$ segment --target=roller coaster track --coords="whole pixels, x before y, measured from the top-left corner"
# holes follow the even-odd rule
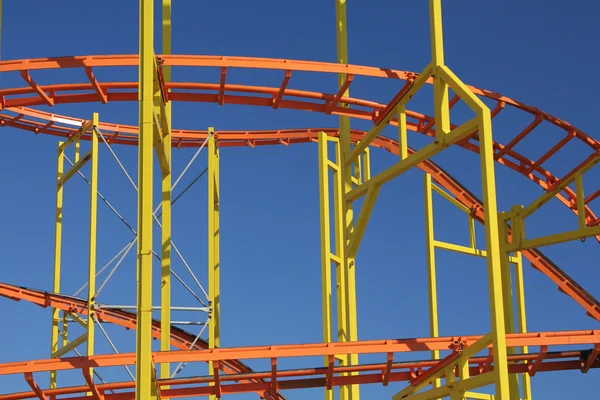
[[[159,71],[161,66],[219,68],[220,81],[213,83],[196,83],[176,82],[164,84],[164,91],[169,93],[169,101],[187,101],[223,104],[239,104],[277,108],[283,108],[347,116],[377,122],[390,110],[390,104],[332,94],[286,88],[293,74],[313,73],[347,74],[349,85],[355,76],[403,81],[415,79],[419,74],[388,69],[317,62],[233,57],[179,56],[158,56]],[[137,55],[53,58],[6,61],[0,62],[0,72],[18,71],[29,86],[0,90],[0,125],[63,137],[71,137],[82,124],[83,120],[27,108],[36,105],[52,105],[81,102],[137,101],[137,82],[98,82],[92,68],[117,67],[138,67]],[[493,102],[492,118],[508,106],[532,115],[532,122],[505,143],[494,142],[495,160],[523,175],[548,192],[574,173],[589,160],[600,156],[600,143],[572,125],[540,110],[495,93],[473,87],[468,87],[479,96]],[[334,136],[339,134],[338,129],[289,129],[266,131],[218,131],[217,138],[220,146],[254,146],[316,142],[319,130]],[[533,249],[522,252],[533,266],[552,280],[560,290],[574,299],[593,319],[600,320],[600,303],[538,250]],[[86,314],[86,305],[83,300],[1,284],[0,295],[17,300],[27,300],[45,307],[50,306]],[[484,212],[482,202],[433,162],[425,161],[418,167],[430,174],[462,204],[472,210],[472,216],[483,224]],[[538,159],[531,159],[514,150],[515,146],[546,122],[564,131],[564,137]],[[582,142],[589,150],[567,175],[557,177],[541,166],[572,140]],[[232,84],[226,84],[227,72],[235,69],[261,69],[284,72],[282,84],[278,87]],[[39,85],[32,77],[29,71],[80,67],[90,83],[58,83]],[[263,388],[265,376],[253,372],[239,360],[223,359],[222,370],[232,374],[231,380],[250,380],[248,388]],[[137,127],[103,122],[99,127],[112,144],[137,144]],[[408,129],[435,138],[433,117],[413,111],[407,111]],[[179,147],[198,147],[206,137],[206,132],[190,130],[173,130],[173,143]],[[102,310],[100,320],[135,329],[135,315],[119,310]],[[194,336],[172,327],[171,338],[173,347],[188,350]],[[555,197],[577,215],[577,197],[574,191],[567,187]],[[584,198],[587,226],[599,225],[600,221],[592,211],[590,203],[600,196],[600,189]],[[400,153],[397,141],[380,135],[370,144],[396,154]],[[477,133],[457,145],[474,152],[479,152],[478,137]],[[360,141],[367,133],[353,129],[351,133],[353,142]],[[159,322],[153,323],[153,336],[160,337]],[[362,370],[374,370],[367,366],[353,366]],[[320,378],[318,386],[326,385],[326,378]],[[197,347],[206,348],[206,342],[197,342]],[[459,99],[455,96],[450,103],[452,108]],[[161,381],[161,385],[172,385],[176,382]],[[392,380],[407,380],[394,374]],[[25,398],[0,396],[0,399]],[[397,125],[397,120],[391,120],[390,125]]]
[[[175,67],[216,67],[221,69],[220,83],[185,83],[177,82],[166,84],[171,101],[188,101],[242,104],[312,111],[350,116],[355,118],[377,120],[386,109],[387,105],[368,100],[342,97],[338,95],[289,89],[288,85],[293,73],[343,73],[354,76],[399,80],[413,79],[418,75],[410,72],[379,68],[318,62],[234,57],[180,56],[158,56],[161,65]],[[76,133],[83,120],[27,108],[32,105],[103,101],[135,101],[137,97],[137,82],[101,83],[94,79],[93,68],[124,66],[137,66],[137,55],[70,57],[7,61],[0,62],[0,72],[19,71],[31,86],[0,90],[0,104],[4,109],[0,116],[0,126],[10,126],[39,133],[68,137]],[[507,105],[532,115],[534,121],[505,144],[494,142],[496,161],[523,175],[548,192],[574,173],[589,160],[600,156],[600,143],[569,123],[540,110],[502,95],[470,86],[474,93],[496,103],[491,116],[496,117]],[[218,131],[217,135],[220,147],[235,146],[287,145],[315,141],[319,130],[323,130],[332,135],[338,135],[337,129],[286,129],[265,131]],[[576,300],[593,319],[600,320],[600,303],[537,249],[522,252],[533,266],[551,279],[560,290]],[[564,139],[560,141],[541,157],[534,161],[515,151],[514,147],[536,129],[540,130],[544,121],[565,131]],[[483,203],[433,162],[427,161],[418,166],[430,174],[461,203],[470,209],[477,220],[483,222]],[[226,84],[227,69],[265,69],[285,72],[281,87],[269,87]],[[541,166],[572,140],[580,141],[591,151],[563,177],[557,177]],[[32,79],[29,71],[60,68],[82,68],[91,82],[84,84],[59,84],[40,86]],[[99,124],[110,143],[137,145],[137,127],[104,122]],[[432,116],[407,110],[408,129],[431,137],[435,136]],[[197,147],[205,140],[206,132],[190,130],[172,130],[174,145],[181,147]],[[567,187],[555,197],[577,215],[577,196],[573,190]],[[600,196],[600,188],[584,199],[588,227],[596,225],[600,222],[589,204]],[[395,154],[399,152],[398,142],[381,135],[372,144]],[[479,151],[476,132],[471,138],[458,144],[474,153]],[[366,133],[355,130],[351,133],[353,142],[359,141]],[[355,106],[355,108],[342,107],[338,102]],[[456,96],[449,105],[456,105]],[[245,93],[241,97],[230,93]],[[30,94],[34,97],[22,97]]]

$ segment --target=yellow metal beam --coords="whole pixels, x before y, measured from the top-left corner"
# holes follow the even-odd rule
[[[219,152],[214,133],[214,128],[209,127],[208,132],[210,136],[208,144],[208,275],[209,297],[211,310],[211,317],[209,323],[209,348],[216,348],[220,347],[220,242],[220,226],[219,210],[220,206],[219,175]],[[209,361],[209,375],[214,375],[213,363]],[[215,400],[212,394],[209,398]]]
[[[408,155],[407,131],[406,110],[406,104],[402,103],[398,105],[398,132],[399,154],[400,160],[406,159]]]
[[[506,400],[510,399],[506,345],[506,332],[504,318],[504,309],[501,268],[501,249],[499,233],[495,175],[491,118],[489,109],[485,108],[480,110],[479,125],[480,150],[484,213],[484,221],[486,241],[491,318],[493,341],[494,380],[496,385],[496,396],[501,400]]]
[[[63,176],[64,170],[64,142],[58,142],[57,170],[56,202],[55,223],[55,239],[54,258],[53,293],[60,293],[61,273],[62,228],[63,212],[63,186],[59,184]],[[51,343],[51,354],[54,354],[59,348],[59,309],[52,308]],[[50,376],[50,389],[56,388],[56,371],[51,371]]]
[[[98,138],[95,129],[99,126],[98,113],[93,113],[91,135],[91,148],[89,152],[91,165],[90,180],[90,204],[89,247],[88,270],[88,287],[87,308],[88,312],[87,335],[87,355],[90,356],[94,354],[95,329],[94,318],[94,307],[96,292],[96,280],[97,226],[98,174]],[[91,367],[89,373],[91,377],[93,372]]]
[[[453,129],[445,138],[445,143],[441,143],[435,142],[428,144],[405,159],[389,167],[371,178],[368,182],[353,189],[346,194],[346,201],[352,201],[356,200],[365,194],[370,186],[375,186],[384,184],[424,161],[439,153],[452,144],[456,143],[475,132],[478,128],[478,118],[474,118]]]
[[[521,252],[516,252],[517,261],[515,265],[515,280],[517,307],[519,333],[527,333],[526,313],[525,302],[524,281],[522,263],[522,256]],[[527,373],[522,373],[523,400],[532,400],[531,383],[531,376]],[[520,348],[522,354],[528,354],[528,345]]]
[[[341,246],[336,253],[342,259],[341,274],[344,280],[336,282],[344,287],[340,292],[341,298],[336,299],[346,304],[342,309],[345,314],[345,325],[338,324],[339,336],[345,341],[354,341],[358,340],[357,326],[355,267],[355,260],[349,257],[345,248],[348,244],[348,235],[352,229],[353,221],[352,203],[340,197],[341,212],[334,218],[341,217],[342,230],[337,232],[336,236],[342,240]],[[340,140],[341,158],[337,159],[341,167],[342,188],[341,193],[345,194],[352,189],[352,162],[348,162],[351,151],[350,138],[350,120],[348,116],[340,116]],[[336,22],[337,62],[341,64],[348,64],[346,0],[335,0],[336,8]],[[340,387],[340,396],[342,400],[359,400],[359,385],[351,385]],[[346,365],[358,365],[358,354],[346,355]],[[346,79],[346,74],[338,74],[338,88],[342,88]],[[347,88],[343,96],[350,96]],[[361,149],[356,156],[362,154]],[[344,248],[343,255],[340,248]]]
[[[92,157],[92,151],[90,150],[85,154],[70,168],[66,171],[58,182],[58,186],[64,186],[68,180],[72,177],[85,165],[89,162]]]
[[[429,320],[430,322],[430,337],[439,337],[437,295],[436,263],[435,256],[434,222],[433,215],[432,182],[430,174],[425,174],[424,179],[424,199],[426,242],[428,277]],[[440,356],[439,350],[432,350],[432,359],[438,360]],[[433,381],[433,388],[440,387],[440,379],[438,378]]]
[[[326,344],[332,342],[332,293],[331,270],[332,261],[331,252],[330,206],[329,187],[329,173],[328,144],[327,135],[321,131],[318,135],[319,182],[320,198],[321,265],[322,305],[322,318],[323,340]],[[333,400],[333,391],[325,388],[325,400]],[[329,365],[329,357],[325,356],[324,361],[325,368]]]
[[[139,78],[139,119],[140,129],[138,149],[138,227],[137,262],[137,311],[136,344],[136,400],[147,400],[155,397],[155,386],[153,382],[152,341],[152,236],[153,210],[153,136],[154,80],[155,68],[153,36],[154,6],[153,0],[140,0],[140,38],[139,49],[140,53]]]
[[[163,142],[163,148],[167,163],[169,167],[167,171],[162,168],[162,214],[161,218],[162,228],[162,236],[161,241],[162,245],[161,262],[161,332],[160,345],[161,351],[168,351],[172,348],[170,342],[171,320],[171,203],[172,188],[171,159],[172,155],[171,134],[171,102],[168,102],[161,111],[165,113],[165,117],[167,122],[163,128],[166,129]],[[162,54],[171,54],[171,0],[162,0]],[[166,379],[170,377],[170,363],[163,363],[160,367],[160,377]],[[170,82],[171,78],[171,68],[166,65],[163,69],[163,76],[166,82]]]
[[[85,342],[88,341],[88,336],[87,332],[81,335],[72,341],[55,352],[50,356],[53,358],[59,358],[76,348]],[[64,331],[63,334],[64,336]],[[89,346],[89,341],[88,344]]]
[[[434,78],[434,111],[436,138],[438,142],[443,142],[443,137],[449,132],[450,128],[449,101],[448,96],[448,87],[445,81],[441,77],[436,74]],[[430,0],[430,23],[431,39],[432,63],[436,68],[444,65],[444,57],[443,36],[442,21],[441,0]]]

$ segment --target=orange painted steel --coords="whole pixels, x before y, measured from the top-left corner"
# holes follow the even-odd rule
[[[166,84],[170,101],[210,102],[220,104],[239,104],[292,109],[340,115],[376,121],[389,109],[388,104],[331,94],[302,90],[287,89],[294,73],[316,73],[345,74],[354,77],[347,82],[355,81],[357,77],[388,79],[394,81],[415,79],[419,74],[406,71],[354,65],[344,65],[333,63],[261,58],[181,55],[157,55],[159,65],[174,67],[190,67],[217,68],[220,72],[218,81],[214,83],[196,83],[174,82]],[[138,66],[138,55],[113,55],[48,58],[0,61],[0,72],[17,71],[28,76],[29,87],[0,89],[0,106],[6,108],[53,104],[81,102],[137,101],[137,82],[100,82],[90,79],[90,83],[39,85],[30,77],[29,71],[68,68],[81,68],[88,77],[93,75],[93,68]],[[562,148],[575,139],[589,147],[592,154],[600,154],[600,143],[569,123],[536,108],[497,93],[475,87],[467,86],[477,95],[495,102],[492,117],[496,116],[508,106],[525,112],[533,116],[532,122],[506,144],[494,143],[496,161],[522,174],[538,184],[545,190],[552,190],[562,178],[541,167]],[[514,150],[516,145],[543,123],[547,122],[564,131],[564,138],[538,159],[532,160]],[[259,69],[284,72],[281,87],[273,87],[227,84],[222,76],[229,69]],[[433,118],[420,113],[407,111],[407,117],[414,120],[407,123],[410,130],[434,137]],[[577,214],[576,193],[567,187],[555,197]],[[468,140],[459,143],[463,148],[479,153],[478,138],[476,133]],[[186,131],[173,132],[179,146],[183,146],[186,140],[197,141],[197,137],[189,137]],[[586,223],[590,226],[598,224],[599,220],[586,202]],[[126,135],[113,142],[123,144],[129,139],[135,139]],[[355,106],[354,108],[342,107],[338,102]],[[241,96],[230,93],[243,93],[247,95]],[[209,91],[212,93],[198,93],[198,91]],[[28,94],[35,95],[31,97],[21,97]],[[391,124],[396,125],[398,121],[392,120]]]
[[[315,128],[311,129],[298,129],[251,131],[220,131],[216,133],[220,147],[238,146],[287,145],[317,141],[318,132],[323,131],[332,136],[340,135],[338,128]],[[0,113],[0,124],[30,131],[70,138],[77,130],[76,125],[86,121],[74,118],[26,108],[18,108],[10,111],[18,112],[18,116],[11,116],[5,113]],[[572,298],[585,309],[589,316],[600,321],[600,303],[538,249],[524,250],[523,255],[531,262],[532,266],[548,277],[558,286],[559,290]],[[445,171],[428,159],[417,167],[432,175],[436,182],[447,190],[462,204],[471,210],[474,218],[483,224],[484,214],[482,202]],[[123,125],[101,122],[99,127],[105,134],[109,143],[137,145],[137,126]],[[181,147],[199,147],[206,137],[207,131],[181,130],[172,130],[174,145]],[[372,147],[381,148],[394,154],[399,154],[399,146],[396,141],[384,136],[379,136],[371,143]],[[574,212],[577,213],[576,198],[570,201],[563,197],[558,198]],[[360,141],[366,132],[357,130],[351,130],[352,142]],[[588,205],[588,219],[596,217]],[[518,172],[523,170],[513,167],[517,164],[504,164]],[[435,131],[430,127],[426,133],[434,137]],[[410,129],[417,131],[418,124],[409,124]],[[541,180],[531,179],[545,188]],[[63,122],[74,126],[56,125]],[[431,117],[423,116],[423,122]],[[530,179],[533,175],[527,174]],[[412,154],[413,150],[408,150]],[[553,178],[558,182],[558,178]]]
[[[0,297],[6,298],[17,301],[26,301],[45,308],[52,307],[70,313],[87,316],[88,310],[86,300],[74,297],[0,283]],[[136,314],[116,309],[95,308],[95,315],[99,321],[114,324],[132,330],[136,330]],[[207,349],[208,345],[206,341],[176,327],[171,326],[171,345],[175,348],[182,350],[197,349]],[[251,369],[243,363],[235,360],[228,360],[221,363],[222,370],[227,373],[245,374],[252,373]],[[155,339],[159,339],[161,334],[160,321],[154,320],[152,326],[152,335]],[[277,394],[276,399],[285,399],[283,395]]]
[[[429,370],[438,368],[444,361],[436,360],[397,362],[328,368],[322,367],[287,370],[277,370],[277,361],[283,358],[323,356],[332,356],[336,354],[378,354],[392,361],[394,353],[439,350],[458,351],[459,345],[465,347],[479,340],[483,336],[463,336],[457,337],[422,338],[351,342],[211,349],[188,351],[155,352],[153,356],[154,362],[226,362],[232,359],[270,359],[274,369],[267,372],[238,373],[223,375],[157,380],[162,396],[170,398],[181,398],[214,394],[219,395],[263,391],[269,394],[274,388],[278,390],[301,388],[336,386],[353,383],[367,384],[406,381],[413,381],[423,375],[427,375]],[[585,331],[546,332],[507,335],[507,347],[538,346],[543,348],[543,352],[508,356],[510,373],[531,373],[565,370],[587,370],[600,367],[600,361],[595,350],[548,352],[547,346],[582,345],[593,345],[596,350],[600,344],[600,331]],[[34,373],[55,370],[84,370],[92,365],[98,368],[113,367],[135,364],[135,353],[42,360],[0,364],[0,375],[24,374],[28,378]],[[120,382],[95,385],[95,389],[107,399],[130,399],[133,395],[134,382]],[[42,396],[66,396],[70,399],[84,397],[90,386],[76,386],[42,391]],[[481,356],[470,358],[470,374],[473,376],[487,372],[491,367],[488,357]],[[40,397],[39,391],[0,395],[0,400],[16,400]],[[361,372],[360,376],[334,376],[343,372]],[[127,389],[131,391],[110,394],[106,391]]]

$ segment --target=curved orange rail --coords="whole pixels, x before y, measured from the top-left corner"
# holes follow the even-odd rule
[[[342,115],[375,121],[387,105],[378,102],[310,91],[287,89],[293,73],[323,73],[395,80],[405,80],[419,75],[411,72],[373,67],[320,62],[260,58],[182,55],[157,56],[159,66],[217,68],[221,69],[219,83],[194,83],[174,82],[165,84],[165,88],[171,89],[168,99],[175,101],[211,102],[221,104],[240,104],[292,109]],[[5,108],[80,102],[136,101],[138,82],[99,82],[93,73],[93,68],[138,66],[138,55],[109,55],[12,60],[0,62],[0,72],[19,71],[29,86],[22,88],[12,88],[0,90],[0,105]],[[600,143],[569,123],[529,105],[487,90],[469,86],[473,93],[496,103],[491,116],[496,117],[507,105],[533,115],[532,122],[505,144],[495,142],[494,148],[497,161],[524,175],[546,190],[551,190],[562,180],[541,166],[550,159],[562,148],[573,140],[577,140],[591,149],[591,155],[600,154]],[[540,127],[545,121],[564,131],[565,136],[543,155],[534,161],[515,151],[514,147],[527,136]],[[285,72],[281,86],[275,87],[230,84],[226,83],[228,69],[259,69]],[[29,71],[59,69],[82,68],[90,83],[40,85],[33,80]],[[409,129],[433,137],[433,117],[415,112],[407,112]],[[600,196],[600,188],[585,199],[586,221],[589,226],[600,224],[600,219],[593,213],[588,204]],[[577,214],[576,194],[568,187],[555,197]],[[475,152],[479,152],[478,139],[476,134],[458,145]],[[186,145],[186,139],[193,141],[198,139],[188,135],[189,131],[177,131],[178,145]],[[125,143],[132,136],[122,135],[115,143]],[[37,130],[52,133],[49,125]],[[450,104],[454,106],[459,100],[455,95]],[[338,103],[348,104],[355,108],[340,107]]]
[[[219,146],[238,146],[287,145],[317,141],[318,132],[323,131],[332,136],[340,135],[337,128],[323,128],[321,129],[298,129],[259,131],[217,131]],[[584,308],[589,316],[600,321],[600,303],[541,252],[536,249],[523,251],[524,256],[531,262],[532,266],[547,276],[558,286],[559,290],[571,297]],[[25,108],[18,108],[20,114],[15,117],[0,113],[0,125],[7,125],[26,130],[66,137],[73,135],[77,130],[76,126],[82,124],[82,120]],[[417,166],[429,174],[461,203],[472,210],[473,217],[483,224],[484,214],[482,202],[445,171],[431,161],[426,161]],[[137,144],[137,127],[101,122],[99,128],[106,134],[108,142],[123,144]],[[206,139],[207,131],[181,130],[173,130],[174,144],[182,146],[198,146]],[[383,136],[378,136],[370,146],[381,148],[394,154],[399,154],[398,142]],[[351,133],[353,142],[359,141],[366,135],[364,131],[354,130]],[[27,119],[27,116],[42,120],[43,122]],[[66,123],[73,126],[63,126],[58,123]],[[563,204],[569,204],[567,200],[563,198]],[[575,213],[577,208],[570,207]],[[588,216],[594,216],[589,210]]]
[[[457,346],[467,347],[482,338],[473,336],[404,339],[342,343],[291,345],[237,348],[205,349],[206,343],[200,344],[196,349],[154,353],[154,363],[169,362],[201,362],[212,361],[229,367],[227,375],[156,380],[163,397],[182,398],[214,394],[258,392],[269,398],[283,396],[273,394],[285,389],[338,386],[356,383],[366,384],[379,383],[386,385],[390,382],[407,381],[413,382],[426,375],[430,368],[439,365],[440,360],[393,362],[394,353],[437,350],[458,350]],[[507,347],[541,346],[541,353],[510,355],[509,372],[534,374],[541,371],[580,370],[585,373],[591,368],[600,368],[600,331],[577,331],[507,334]],[[36,398],[55,398],[66,395],[70,399],[85,399],[89,391],[105,399],[132,399],[135,382],[121,382],[96,385],[90,380],[87,386],[76,386],[42,390],[35,381],[32,374],[54,370],[81,370],[84,376],[89,367],[114,367],[135,364],[135,352],[122,354],[38,360],[0,364],[0,375],[23,374],[33,391],[0,395],[0,400],[16,400]],[[279,359],[293,357],[332,356],[351,352],[357,354],[379,354],[387,359],[387,363],[325,368],[321,367],[289,370],[277,369]],[[17,300],[26,300],[45,307],[52,306],[67,311],[85,315],[87,310],[84,300],[4,284],[0,284],[0,295]],[[135,315],[117,310],[98,309],[98,316],[101,320],[135,328]],[[253,372],[237,359],[271,359],[271,372]],[[492,366],[489,357],[476,357],[469,360],[471,376],[488,372]],[[184,350],[190,339],[189,334],[171,330],[172,344]],[[547,346],[561,346],[565,345],[593,345],[591,350],[548,352]],[[153,335],[158,338],[161,326],[156,322],[153,326]],[[359,376],[338,376],[348,372],[361,372]],[[117,389],[120,393],[106,393]]]
[[[45,308],[52,307],[67,312],[87,316],[87,301],[74,297],[0,283],[0,296],[17,301],[26,301]],[[136,315],[124,310],[96,308],[95,314],[99,321],[110,323],[132,330],[136,330]],[[180,350],[199,350],[208,348],[208,343],[202,339],[195,340],[195,336],[181,329],[171,326],[171,345]],[[222,372],[237,374],[250,374],[254,372],[246,365],[238,360],[226,360],[221,365]],[[154,320],[152,324],[152,334],[155,339],[160,339],[161,335],[160,321]],[[262,380],[250,379],[250,383],[257,383]],[[278,393],[277,398],[281,400],[286,399]]]

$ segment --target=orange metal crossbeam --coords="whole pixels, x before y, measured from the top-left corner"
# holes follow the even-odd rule
[[[100,101],[104,104],[108,103],[108,100],[107,95],[101,87],[93,72],[91,67],[85,67],[85,73],[97,94],[99,95]]]
[[[346,78],[344,82],[334,97],[328,104],[326,107],[326,111],[325,111],[327,115],[330,115],[333,109],[336,108],[338,103],[344,94],[345,94],[353,80],[354,76],[354,75],[351,74],[346,76]]]
[[[34,379],[33,374],[27,371],[24,375],[26,381],[33,391],[37,397],[41,400],[49,400],[40,388],[37,383]]]
[[[500,159],[510,150],[530,133],[543,121],[543,116],[537,113],[533,121],[522,131],[505,146],[495,155],[496,159]]]
[[[22,78],[26,81],[29,85],[42,99],[46,105],[50,106],[54,106],[54,99],[48,96],[45,92],[31,77],[28,70],[22,70],[21,73]]]
[[[224,105],[224,95],[226,78],[227,72],[227,68],[222,66],[220,76],[219,90],[218,95],[218,104],[220,105]]]
[[[538,167],[540,166],[553,156],[556,152],[562,148],[572,140],[575,136],[575,131],[572,130],[567,133],[567,135],[537,160],[526,170],[526,173],[530,173],[534,171]]]
[[[96,400],[104,400],[104,394],[99,391],[95,383],[94,382],[89,369],[85,368],[82,371],[85,380],[92,394],[93,399]]]
[[[598,189],[598,190],[584,199],[584,204],[587,204],[591,202],[597,198],[600,197],[600,189]]]
[[[598,358],[600,355],[600,345],[596,344],[593,349],[587,357],[587,359],[583,360],[583,364],[581,370],[583,373],[587,373],[589,370],[594,364],[594,363],[598,362]]]
[[[410,386],[414,387],[434,377],[437,373],[453,363],[460,358],[461,352],[454,351],[435,365],[426,370],[425,372],[410,380]]]
[[[272,107],[273,109],[277,109],[281,100],[282,99],[290,79],[293,71],[287,70],[285,72],[284,78],[277,94],[274,98]]]

